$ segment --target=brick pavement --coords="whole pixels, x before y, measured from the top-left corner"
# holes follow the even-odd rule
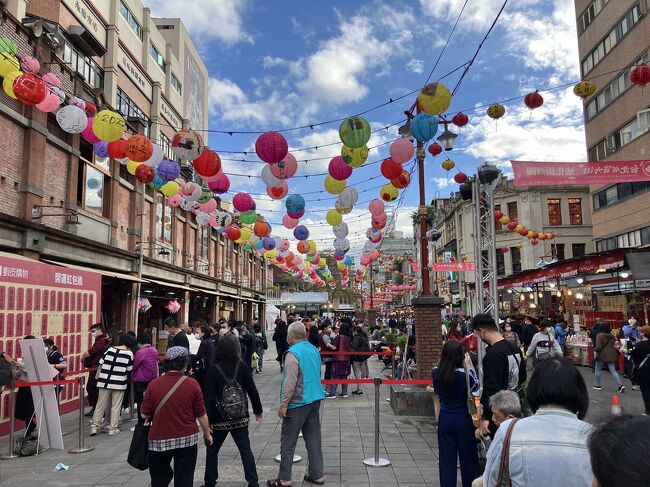
[[[365,395],[324,401],[322,407],[323,450],[326,468],[327,484],[334,487],[361,487],[394,485],[413,487],[438,487],[437,442],[435,423],[429,418],[393,416],[388,402],[389,390],[387,386],[382,386],[380,455],[391,460],[391,465],[383,468],[366,467],[362,463],[363,459],[372,456],[374,451],[373,386],[365,385]],[[0,462],[0,487],[115,486],[142,487],[150,485],[148,472],[140,472],[125,463],[131,435],[128,429],[133,423],[125,423],[122,433],[112,437],[101,435],[87,439],[87,443],[96,447],[92,452],[78,455],[70,454],[66,451],[77,444],[77,414],[72,413],[62,417],[63,430],[70,432],[64,439],[66,450],[48,450],[35,457],[19,458]],[[273,459],[279,453],[280,421],[276,414],[280,376],[277,362],[267,359],[264,372],[256,378],[266,415],[264,423],[250,425],[250,433],[253,452],[256,456],[261,485],[268,479],[277,477],[278,464]],[[591,398],[588,421],[598,422],[608,418],[611,398],[615,390],[614,383],[608,373],[603,374],[603,392],[592,391],[593,375],[590,369],[580,368],[587,382]],[[246,485],[238,453],[233,441],[228,438],[220,453],[220,487],[240,487]],[[622,397],[623,408],[630,413],[639,414],[642,410],[640,392],[627,391]],[[293,471],[294,485],[299,486],[306,467],[306,453],[303,442],[299,440],[297,451],[304,459],[295,465]],[[195,487],[201,486],[206,452],[201,445],[195,475]],[[379,371],[381,363],[371,357],[371,376]],[[52,472],[54,466],[60,462],[70,466],[68,471]],[[0,454],[8,450],[7,436],[0,439]]]

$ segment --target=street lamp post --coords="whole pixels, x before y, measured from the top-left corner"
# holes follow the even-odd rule
[[[427,209],[425,203],[425,190],[424,163],[425,155],[423,142],[418,141],[417,146],[416,155],[418,166],[419,196],[419,209],[418,209],[420,229],[420,244],[421,260],[422,296],[431,296],[430,281],[430,276],[428,266],[428,242],[426,237],[427,229]]]

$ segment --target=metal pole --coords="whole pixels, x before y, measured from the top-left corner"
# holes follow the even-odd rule
[[[387,466],[391,463],[389,459],[379,457],[379,448],[380,422],[380,412],[379,408],[380,398],[380,386],[382,382],[382,378],[374,378],[375,394],[375,442],[374,457],[362,460],[365,465],[375,467],[382,467]]]
[[[395,355],[396,351],[392,351],[391,356],[391,370],[392,370],[391,374],[391,378],[395,379],[395,363],[396,365],[395,359]]]
[[[134,385],[133,381],[132,372],[130,377],[129,400],[129,418],[131,422],[135,419],[134,412]],[[139,404],[138,407],[140,406]]]
[[[10,422],[9,441],[9,450],[8,454],[0,456],[0,459],[5,460],[16,458],[19,456],[14,453],[15,437],[15,389],[12,384],[10,384],[9,401],[9,418]]]
[[[425,155],[423,142],[417,141],[416,157],[418,165],[419,199],[419,206],[418,211],[420,230],[421,271],[422,285],[421,296],[431,296],[429,268],[428,270],[428,242],[426,237],[427,229],[427,210],[425,200],[425,184],[424,163]]]
[[[133,308],[133,317],[132,330],[138,335],[138,302],[141,291],[141,284],[143,272],[144,246],[145,245],[144,238],[145,210],[145,185],[142,183],[141,188],[140,222],[140,231],[141,231],[139,248],[138,263],[138,280],[136,284],[136,291],[133,300],[134,303]]]
[[[90,446],[85,446],[85,436],[84,427],[85,423],[84,418],[84,400],[85,380],[85,376],[83,375],[78,378],[79,384],[79,409],[78,432],[78,447],[70,449],[68,453],[74,454],[83,453],[94,450],[94,447]]]

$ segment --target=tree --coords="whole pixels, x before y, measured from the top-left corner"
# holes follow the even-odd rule
[[[431,205],[429,205],[425,207],[426,209],[426,222],[428,228],[434,228],[435,220],[437,216],[437,211],[435,207]],[[419,225],[419,211],[415,211],[411,213],[412,222],[414,226]]]

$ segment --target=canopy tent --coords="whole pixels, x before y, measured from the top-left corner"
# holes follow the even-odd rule
[[[265,321],[267,330],[271,330],[275,328],[275,320],[280,316],[281,312],[275,305],[267,304],[266,308]]]

